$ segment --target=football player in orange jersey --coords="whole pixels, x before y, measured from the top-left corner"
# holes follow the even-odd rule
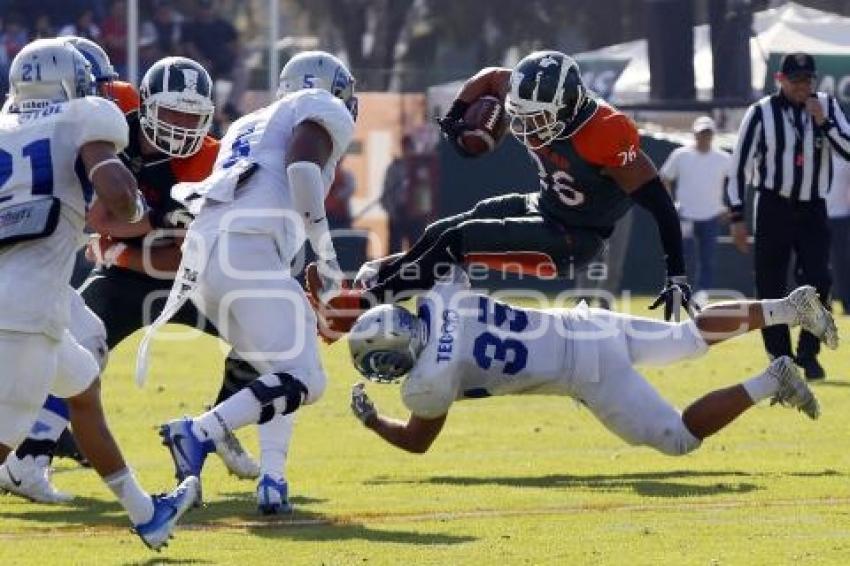
[[[185,209],[170,197],[171,187],[177,182],[202,180],[210,173],[218,152],[219,142],[208,135],[213,109],[210,77],[198,63],[184,58],[166,58],[155,64],[142,82],[142,97],[131,84],[118,80],[106,54],[95,42],[82,38],[71,38],[70,42],[88,59],[96,82],[97,94],[113,100],[125,114],[130,130],[130,143],[119,156],[134,175],[149,207],[144,220],[134,225],[115,221],[97,201],[89,208],[88,223],[97,235],[90,240],[86,255],[98,265],[79,290],[87,305],[105,323],[106,341],[98,346],[102,359],[127,336],[154,320],[162,309],[173,282],[173,274],[180,264],[181,233],[191,219]],[[49,482],[48,465],[57,447],[57,440],[67,425],[67,407],[62,400],[49,397],[30,435],[6,462],[25,480],[19,494],[39,502],[49,503],[67,501],[71,496],[57,491]],[[233,436],[226,442],[208,448],[220,454],[230,472],[242,478],[257,478],[258,467]],[[220,402],[259,374],[248,364],[232,355],[226,359],[224,383],[215,403]],[[188,303],[172,320],[217,335],[217,330]],[[162,79],[167,72],[181,81],[188,76],[195,78],[195,92],[186,94],[182,85],[164,85]],[[168,92],[180,92],[185,106],[177,110],[168,102]],[[163,234],[146,244],[145,239],[156,230]]]
[[[620,217],[636,202],[649,211],[657,223],[666,260],[667,282],[651,309],[664,303],[666,320],[690,303],[691,291],[686,279],[679,219],[671,198],[660,179],[653,163],[640,149],[637,127],[629,118],[588,91],[583,84],[578,65],[571,57],[556,51],[537,51],[523,58],[515,68],[485,68],[465,82],[440,126],[446,138],[462,155],[469,156],[458,139],[468,128],[463,119],[466,109],[484,95],[496,96],[505,106],[513,135],[524,144],[539,173],[540,191],[533,194],[509,194],[483,200],[471,210],[430,224],[423,235],[408,252],[384,260],[366,285],[366,292],[344,293],[325,302],[321,300],[316,277],[309,277],[312,295],[331,339],[349,328],[355,315],[368,305],[370,296],[380,302],[394,301],[411,292],[427,290],[451,263],[480,262],[497,269],[511,267],[530,274],[570,276],[596,258]]]

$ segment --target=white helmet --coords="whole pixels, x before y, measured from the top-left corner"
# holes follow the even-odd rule
[[[140,98],[141,102],[139,118],[142,131],[149,142],[163,152],[173,157],[188,157],[200,151],[204,139],[211,127],[214,110],[212,95],[212,82],[208,72],[198,63],[185,57],[168,57],[158,61],[145,73],[140,86]],[[166,110],[196,116],[191,125],[171,123],[161,115],[162,110]]]
[[[10,89],[8,102],[5,108],[14,111],[26,111],[42,108],[53,103],[71,100],[93,94],[93,77],[91,73],[90,66],[85,57],[63,38],[39,39],[28,44],[17,54],[10,65],[9,76]]]
[[[512,134],[521,142],[531,149],[537,149],[549,144],[567,131],[572,132],[570,126],[587,98],[578,65],[571,57],[556,51],[537,51],[523,58],[513,70],[510,79],[510,90],[506,97],[505,110],[511,118],[510,127]]]
[[[341,99],[351,113],[353,118],[357,118],[357,99],[354,95],[354,87],[355,81],[352,75],[345,65],[337,57],[322,51],[305,51],[296,55],[289,60],[283,68],[279,76],[279,87],[276,94],[277,98],[308,88],[318,88],[328,91],[335,97]]]
[[[422,321],[403,307],[396,305],[380,305],[369,310],[360,317],[350,331],[348,338],[350,352],[354,366],[367,379],[380,382],[394,382],[412,369],[427,338],[427,332]]]
[[[81,53],[91,65],[91,71],[97,83],[106,82],[118,79],[119,75],[115,70],[107,54],[103,48],[96,43],[87,38],[71,36],[64,39]]]

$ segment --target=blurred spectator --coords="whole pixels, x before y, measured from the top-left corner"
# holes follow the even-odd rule
[[[708,116],[701,116],[693,122],[694,145],[679,147],[670,154],[659,173],[669,191],[674,181],[676,185],[676,198],[679,204],[679,214],[682,221],[682,231],[685,257],[688,264],[689,275],[694,282],[696,290],[707,291],[713,287],[714,258],[721,216],[724,210],[723,201],[724,182],[732,159],[728,154],[712,147],[713,138],[716,127],[713,119]]]
[[[247,72],[241,59],[237,30],[230,22],[216,15],[213,0],[198,0],[195,18],[183,26],[183,45],[187,55],[205,66],[216,83],[217,94],[223,91],[229,92],[226,96],[216,96],[216,106],[221,107],[228,120],[232,121],[240,115],[240,101],[247,85]],[[220,81],[225,81],[230,84],[220,85]]]
[[[109,16],[102,22],[102,39],[101,44],[107,52],[113,65],[120,76],[126,76],[127,54],[127,7],[126,0],[114,0],[110,7]]]
[[[36,16],[31,35],[32,40],[38,39],[51,38],[56,36],[56,30],[49,15],[46,13],[41,13]]]
[[[5,59],[10,62],[24,46],[28,43],[29,39],[28,31],[24,25],[23,17],[18,12],[13,12],[6,16],[2,34],[2,43]]]
[[[88,6],[83,6],[76,11],[76,16],[73,22],[62,27],[58,32],[58,36],[74,36],[83,37],[98,42],[100,41],[101,31],[94,21],[94,12],[92,8]]]
[[[831,235],[830,254],[832,274],[834,281],[835,298],[841,302],[844,315],[850,314],[850,164],[842,159],[833,159],[834,173],[830,190],[827,194],[826,201],[827,212]]]
[[[408,235],[407,224],[407,214],[409,190],[409,182],[407,171],[406,158],[412,155],[414,151],[413,139],[407,135],[402,138],[402,153],[389,164],[385,173],[383,190],[380,201],[388,217],[389,245],[388,253],[393,254],[404,250],[403,245],[405,239]],[[410,245],[416,240],[408,238]]]
[[[149,21],[145,21],[140,25],[138,59],[139,63],[139,76],[135,78],[139,82],[151,65],[161,58],[166,56],[176,54],[172,52],[163,54],[158,47],[158,36],[155,25]]]
[[[153,21],[154,28],[155,26],[157,47],[162,57],[166,56],[179,54],[182,40],[182,29],[184,18],[174,7],[172,0],[156,0],[154,4]]]
[[[338,229],[347,230],[352,228],[352,218],[350,205],[350,201],[356,189],[356,181],[354,175],[347,169],[343,167],[344,157],[338,163],[335,172],[335,177],[325,201],[325,207],[327,219],[331,230],[336,230]]]

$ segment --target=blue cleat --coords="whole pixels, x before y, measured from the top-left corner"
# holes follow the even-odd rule
[[[179,482],[191,476],[197,477],[199,482],[198,491],[198,505],[201,501],[200,475],[208,452],[207,445],[192,432],[192,419],[187,418],[170,421],[161,425],[159,433],[163,440],[163,444],[168,448],[175,466],[175,475]]]
[[[191,476],[183,480],[171,493],[152,496],[154,508],[154,514],[150,521],[141,525],[135,525],[131,530],[140,537],[144,544],[153,550],[159,551],[162,547],[166,546],[178,521],[190,507],[196,504],[200,497],[200,484],[197,477]]]
[[[273,515],[293,512],[293,508],[288,499],[288,484],[285,479],[276,479],[273,475],[265,474],[261,476],[257,489],[258,510],[262,515]]]

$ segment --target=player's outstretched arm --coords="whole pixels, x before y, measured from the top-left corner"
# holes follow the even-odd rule
[[[412,453],[426,453],[440,433],[448,415],[443,415],[433,419],[424,419],[411,414],[406,423],[380,415],[365,391],[365,386],[362,382],[353,386],[351,397],[351,409],[355,416],[366,426],[387,442],[397,447]]]
[[[114,143],[96,141],[87,143],[80,148],[80,156],[97,195],[109,212],[119,219],[131,222],[138,222],[144,215],[144,202],[138,190],[136,180],[116,155]]]

